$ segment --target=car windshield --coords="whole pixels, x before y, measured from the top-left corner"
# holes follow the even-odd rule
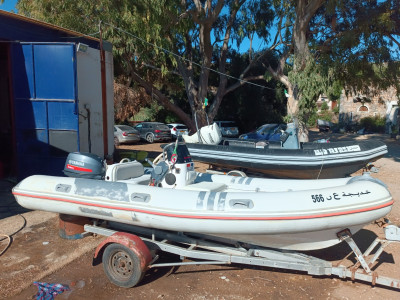
[[[135,129],[131,127],[126,125],[121,125],[123,126],[119,126],[117,127],[123,131],[131,131]]]
[[[187,127],[183,125],[179,125],[175,127],[178,129],[187,129]]]
[[[169,130],[168,126],[164,124],[156,124],[155,128],[159,129],[160,130]]]
[[[277,124],[268,124],[264,125],[258,128],[257,131],[258,132],[265,134],[269,134],[274,132],[276,125]]]

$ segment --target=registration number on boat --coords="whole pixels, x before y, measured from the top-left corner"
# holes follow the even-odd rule
[[[334,200],[341,200],[346,197],[359,197],[371,194],[371,192],[367,190],[363,191],[353,192],[345,192],[339,193],[341,192],[335,192],[331,194],[325,195],[325,197],[321,194],[317,194],[311,195],[311,200],[312,198],[313,203],[324,202],[326,199],[327,201]]]
[[[324,196],[323,198],[322,194],[317,194],[315,195],[311,195],[311,197],[314,203],[319,202],[324,202]]]
[[[317,156],[333,154],[338,154],[342,153],[355,152],[361,151],[361,149],[359,145],[351,145],[353,146],[338,147],[323,149],[314,150],[314,154]]]

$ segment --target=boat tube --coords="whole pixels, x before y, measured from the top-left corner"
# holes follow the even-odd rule
[[[19,204],[26,208],[112,221],[144,227],[181,232],[188,232],[226,238],[236,241],[261,246],[295,250],[311,250],[329,247],[340,242],[336,234],[345,229],[349,229],[353,234],[369,223],[386,215],[390,212],[393,202],[390,192],[382,182],[367,175],[350,178],[315,180],[287,180],[229,176],[195,172],[193,161],[184,143],[169,144],[163,151],[164,160],[159,161],[148,173],[138,161],[113,164],[106,169],[101,179],[95,179],[105,164],[98,159],[79,153],[70,154],[65,166],[66,174],[71,177],[62,177],[35,175],[27,178],[14,187],[13,193]],[[92,172],[95,178],[90,178]]]
[[[260,173],[269,177],[278,178],[313,179],[339,178],[348,176],[387,154],[387,147],[382,141],[352,141],[328,142],[298,143],[297,132],[292,122],[282,134],[280,141],[267,141],[232,139],[223,140],[218,144],[196,143],[187,143],[188,148],[194,160],[225,169],[235,169],[247,172]]]

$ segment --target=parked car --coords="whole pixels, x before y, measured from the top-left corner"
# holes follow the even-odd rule
[[[140,135],[140,138],[145,140],[150,143],[152,143],[156,141],[166,141],[171,140],[171,132],[169,128],[166,124],[158,122],[142,122],[135,126],[134,128],[139,131]]]
[[[138,131],[132,127],[127,125],[114,125],[114,144],[117,145],[131,143],[135,142],[140,141],[140,135]]]
[[[287,124],[264,124],[252,132],[240,135],[239,139],[253,139],[262,140],[279,141],[281,134],[281,130],[285,130],[287,126],[285,125]]]
[[[221,131],[222,136],[225,137],[230,137],[232,138],[237,137],[239,136],[239,132],[237,124],[233,121],[213,121],[217,124]]]
[[[175,139],[179,136],[184,134],[188,134],[188,128],[186,125],[177,123],[171,123],[166,125],[171,129],[171,132],[172,138]]]
[[[331,130],[332,124],[331,122],[319,119],[317,121],[317,125],[319,129],[319,132],[329,132],[330,128]]]

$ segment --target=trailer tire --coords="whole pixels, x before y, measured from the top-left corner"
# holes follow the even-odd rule
[[[143,277],[145,272],[141,269],[140,262],[140,258],[129,248],[117,243],[112,243],[105,248],[102,258],[103,265],[104,271],[111,282],[116,285],[121,287],[130,288],[138,284]]]

